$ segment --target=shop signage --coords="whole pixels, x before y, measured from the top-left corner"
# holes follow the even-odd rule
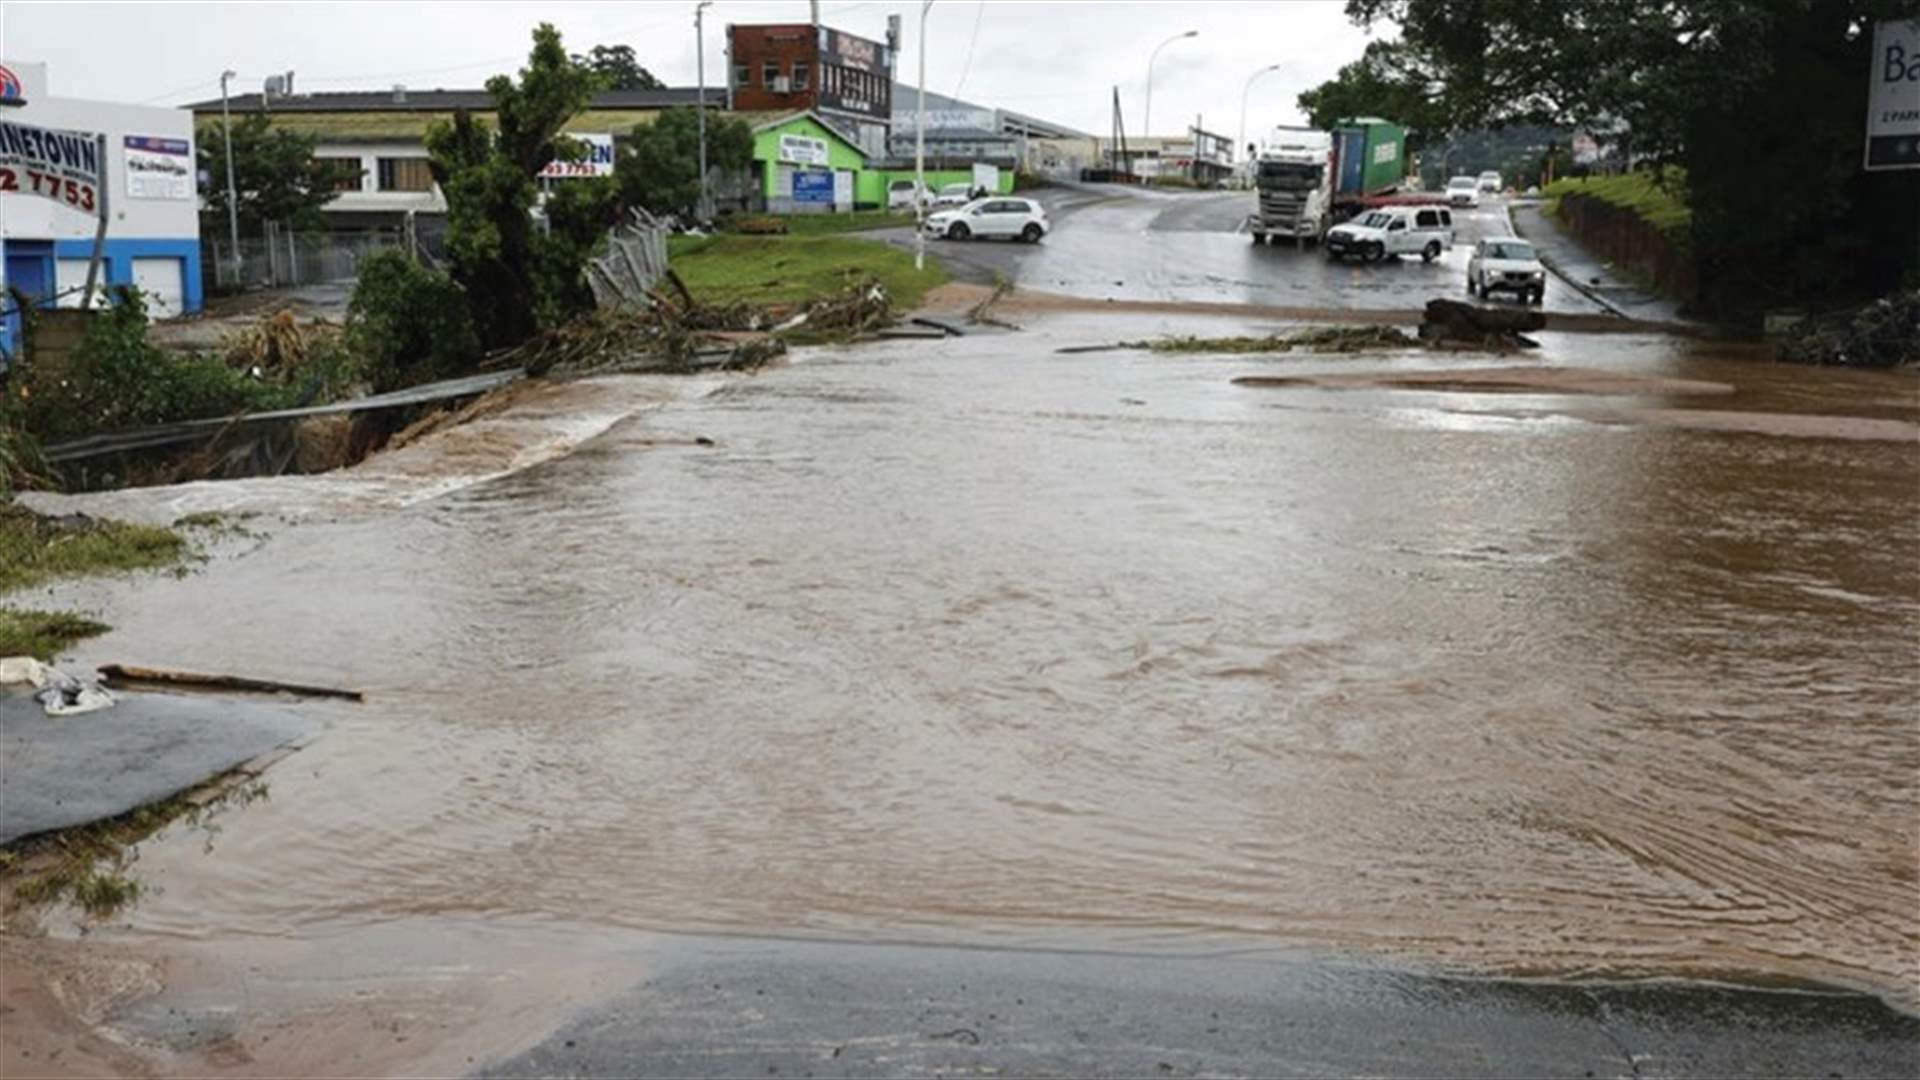
[[[793,199],[797,203],[815,203],[832,204],[834,200],[834,173],[824,170],[795,170],[792,174]]]
[[[1875,34],[1868,107],[1866,170],[1920,169],[1920,18],[1879,22]]]
[[[31,194],[47,198],[96,217],[105,212],[101,192],[105,163],[99,148],[99,138],[95,133],[46,128],[0,120],[0,195]]]
[[[569,136],[584,145],[585,155],[576,161],[564,161],[556,160],[548,163],[538,175],[543,178],[561,178],[604,177],[613,175],[615,158],[614,140],[612,134],[576,134]]]
[[[194,168],[189,142],[184,139],[129,135],[124,137],[124,157],[127,179],[127,192],[130,198],[154,200],[190,200],[194,193]]]
[[[779,137],[778,160],[798,164],[824,166],[829,165],[829,149],[826,141],[805,136],[783,134]]]

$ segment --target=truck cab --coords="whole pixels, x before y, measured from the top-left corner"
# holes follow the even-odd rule
[[[1270,238],[1290,237],[1300,244],[1319,244],[1328,226],[1333,186],[1332,163],[1332,136],[1327,132],[1304,128],[1277,128],[1252,164],[1257,203],[1246,224],[1255,244],[1263,244]]]

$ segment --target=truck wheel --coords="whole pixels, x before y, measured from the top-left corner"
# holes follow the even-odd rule
[[[1466,285],[1469,296],[1477,296],[1479,292],[1478,285],[1473,277],[1469,275]]]
[[[1440,256],[1441,252],[1441,246],[1438,241],[1430,241],[1423,251],[1422,256],[1424,262],[1430,263]]]
[[[955,223],[949,227],[947,235],[949,239],[961,241],[967,240],[970,236],[970,230],[966,224],[962,223]]]
[[[1381,261],[1385,255],[1384,245],[1379,242],[1369,242],[1363,249],[1363,261],[1371,263]]]
[[[1264,245],[1267,238],[1265,233],[1255,232],[1251,234],[1253,244],[1257,246]]]
[[[1544,298],[1544,289],[1534,289],[1531,295],[1531,303],[1538,305],[1543,304]]]

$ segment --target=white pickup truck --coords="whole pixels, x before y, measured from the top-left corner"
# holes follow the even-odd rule
[[[1369,263],[1391,256],[1417,254],[1430,263],[1454,245],[1454,233],[1450,209],[1436,206],[1401,206],[1374,210],[1329,230],[1324,240],[1327,257],[1333,260],[1354,254]]]

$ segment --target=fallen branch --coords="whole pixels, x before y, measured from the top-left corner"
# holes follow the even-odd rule
[[[343,699],[357,702],[364,700],[361,691],[311,686],[227,675],[214,675],[112,664],[98,668],[99,675],[111,684],[144,683],[263,693],[288,693],[301,696]]]

